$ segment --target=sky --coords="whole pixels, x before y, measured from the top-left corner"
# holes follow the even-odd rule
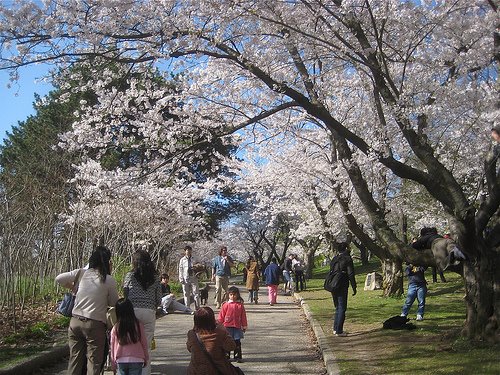
[[[26,120],[28,116],[34,114],[33,104],[34,100],[34,94],[37,93],[42,96],[46,95],[52,88],[50,84],[43,82],[39,82],[47,72],[48,68],[42,65],[32,65],[24,68],[20,70],[20,79],[17,83],[13,83],[11,88],[6,87],[9,83],[9,73],[0,69],[0,144],[2,143],[7,131],[11,130],[13,125],[17,125],[18,122]]]

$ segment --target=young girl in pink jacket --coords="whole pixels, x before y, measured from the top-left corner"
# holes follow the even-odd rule
[[[225,302],[221,307],[218,318],[219,322],[225,326],[230,335],[236,341],[236,348],[234,352],[234,357],[238,362],[242,362],[242,358],[241,341],[247,328],[247,320],[246,313],[238,287],[232,286],[228,290],[229,301]]]
[[[122,298],[116,302],[115,308],[117,321],[111,332],[110,343],[110,349],[112,368],[115,373],[118,368],[118,374],[123,375],[140,375],[143,367],[147,365],[149,358],[146,335],[144,329],[144,325],[136,318],[133,306],[130,300]]]

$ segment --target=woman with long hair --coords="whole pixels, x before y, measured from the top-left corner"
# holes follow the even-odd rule
[[[123,375],[140,375],[144,366],[146,366],[149,360],[148,346],[144,329],[144,325],[136,318],[132,303],[127,299],[122,298],[117,301],[115,308],[117,322],[111,331],[110,340],[110,351],[112,368],[115,373],[118,368],[118,374]]]
[[[144,324],[149,351],[154,336],[157,307],[161,305],[161,299],[162,295],[160,282],[158,279],[155,267],[148,252],[144,250],[137,250],[132,257],[132,270],[126,274],[124,281],[124,296],[129,299],[133,306],[136,317]],[[151,365],[149,362],[142,370],[142,375],[149,375],[151,372]]]
[[[68,369],[68,374],[80,375],[86,363],[87,374],[100,374],[104,358],[106,338],[106,313],[109,306],[114,306],[118,298],[117,285],[115,280],[111,275],[111,252],[105,246],[98,246],[90,256],[88,269],[78,269],[58,275],[55,280],[61,285],[72,289],[74,284],[78,282],[78,288],[68,332],[70,355]]]
[[[228,333],[224,326],[217,324],[213,310],[209,307],[200,307],[194,314],[194,327],[187,334],[187,348],[191,355],[191,359],[187,371],[187,375],[214,375],[218,374],[227,375],[234,375],[239,374],[226,356],[226,353],[236,349],[236,343]]]

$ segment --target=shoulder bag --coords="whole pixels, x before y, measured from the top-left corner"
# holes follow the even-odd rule
[[[215,369],[217,374],[220,375],[224,375],[224,374],[219,368],[213,360],[212,356],[209,354],[200,338],[198,333],[194,333],[196,334],[197,341],[199,345],[203,352],[209,360],[212,365]],[[244,375],[244,372],[239,367],[235,366],[230,363],[230,366],[235,370],[238,375]]]
[[[82,272],[81,268],[77,273],[72,290],[65,293],[62,301],[58,304],[57,312],[66,317],[71,317],[76,297],[76,293],[77,293],[80,280],[80,276]]]

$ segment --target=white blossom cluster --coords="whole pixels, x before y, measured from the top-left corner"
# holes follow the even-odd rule
[[[492,57],[493,33],[498,22],[496,13],[485,3],[465,0],[424,2],[342,0],[338,1],[156,0],[134,2],[110,0],[80,2],[47,0],[42,7],[29,1],[0,9],[0,38],[3,44],[1,67],[10,67],[52,59],[63,68],[85,59],[93,69],[91,57],[112,61],[119,69],[96,70],[94,77],[78,85],[79,91],[91,87],[98,97],[97,105],[84,105],[71,132],[62,136],[63,145],[73,151],[83,151],[98,162],[110,147],[144,150],[145,161],[123,170],[104,171],[90,161],[78,167],[79,201],[74,203],[76,212],[93,209],[87,214],[98,220],[133,207],[133,214],[143,218],[185,214],[199,209],[194,203],[214,187],[185,185],[178,172],[182,162],[217,157],[190,153],[188,140],[212,142],[216,138],[227,139],[236,131],[241,145],[255,145],[254,156],[249,150],[241,182],[245,189],[257,193],[257,211],[272,215],[282,210],[302,219],[295,235],[321,235],[323,230],[310,198],[315,193],[323,208],[335,201],[331,192],[338,185],[351,203],[351,210],[369,227],[362,205],[346,176],[346,170],[359,167],[375,199],[388,211],[402,192],[404,178],[416,180],[415,195],[424,191],[423,177],[438,177],[426,154],[428,149],[474,205],[491,126],[498,123],[496,71]],[[177,91],[129,78],[127,91],[118,90],[117,83],[127,70],[143,73],[157,71],[179,75]],[[353,154],[340,162],[330,159],[331,135],[346,140]],[[331,233],[343,232],[342,214],[334,203],[328,213]],[[167,105],[179,121],[161,116]]]

